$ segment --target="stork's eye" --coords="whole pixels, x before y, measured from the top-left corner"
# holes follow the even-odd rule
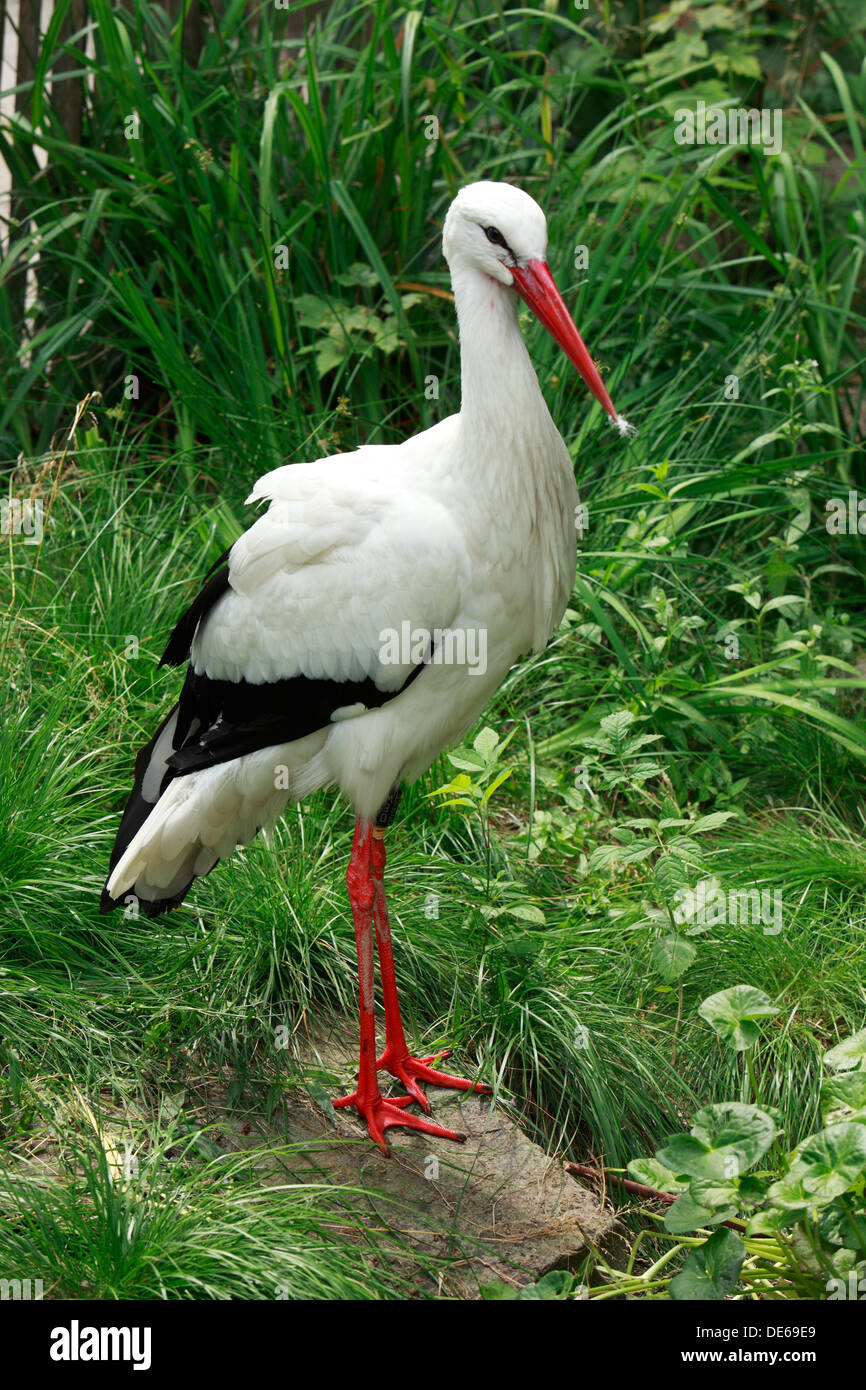
[[[505,239],[501,232],[494,226],[490,226],[483,229],[489,242],[495,245],[506,246]]]

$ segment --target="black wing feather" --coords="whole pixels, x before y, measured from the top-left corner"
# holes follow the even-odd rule
[[[206,581],[198,595],[175,626],[159,664],[180,667],[187,660],[198,625],[216,603],[230,587],[228,558],[231,550],[231,546],[213,564],[205,577]]]
[[[263,748],[300,739],[328,725],[335,710],[361,702],[369,709],[379,708],[411,683],[423,668],[423,664],[415,667],[399,690],[382,691],[369,676],[361,681],[340,681],[299,676],[261,684],[212,679],[189,668],[179,704],[176,752],[168,759],[169,765],[178,776],[228,761]]]

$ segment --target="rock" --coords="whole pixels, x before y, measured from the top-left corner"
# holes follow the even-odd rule
[[[262,1174],[264,1181],[329,1181],[356,1189],[345,1197],[355,1217],[365,1215],[376,1228],[376,1241],[422,1290],[463,1299],[479,1299],[482,1286],[499,1280],[518,1288],[555,1269],[578,1269],[592,1245],[613,1265],[621,1264],[628,1247],[614,1215],[519,1129],[506,1104],[484,1097],[430,1088],[434,1121],[467,1134],[465,1145],[397,1129],[386,1131],[391,1155],[385,1158],[371,1142],[354,1112],[321,1110],[300,1090],[289,1091],[284,1104],[280,1139],[293,1147],[288,1154],[283,1150],[273,1176]],[[225,1135],[234,1130],[231,1148],[261,1145],[262,1132],[240,1136],[231,1116],[223,1114],[218,1122]]]
[[[441,1092],[431,1097],[436,1122],[467,1134],[463,1146],[395,1129],[387,1132],[392,1156],[385,1158],[373,1147],[357,1149],[358,1124],[342,1111],[339,1117],[343,1162],[352,1166],[353,1177],[367,1187],[369,1204],[380,1222],[417,1249],[460,1261],[446,1270],[444,1290],[461,1298],[479,1298],[481,1285],[498,1280],[520,1287],[555,1269],[578,1268],[591,1243],[613,1257],[623,1240],[612,1213],[605,1211],[595,1196],[565,1173],[559,1160],[551,1159],[517,1127],[506,1106],[493,1103],[489,1097]]]

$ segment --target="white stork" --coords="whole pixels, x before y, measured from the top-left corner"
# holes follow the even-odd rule
[[[133,789],[122,817],[102,898],[103,911],[134,899],[151,916],[180,904],[194,880],[275,823],[287,806],[332,783],[341,787],[357,817],[347,883],[356,936],[360,992],[360,1061],[356,1090],[335,1106],[354,1105],[383,1153],[387,1127],[402,1126],[452,1140],[464,1137],[405,1110],[414,1101],[429,1115],[430,1104],[419,1083],[487,1091],[491,1088],[448,1075],[409,1053],[400,1017],[383,881],[385,829],[393,817],[401,783],[413,781],[470,727],[518,658],[543,649],[561,621],[574,580],[576,489],[572,461],[546,406],[518,326],[518,295],[525,301],[567,355],[622,435],[631,429],[615,410],[546,265],[546,218],[532,197],[508,184],[485,181],[466,186],[451,203],[444,226],[443,248],[451,273],[461,337],[461,411],[399,445],[381,445],[276,469],[257,481],[248,501],[271,504],[220,560],[171,636],[162,663],[188,667],[180,698],[137,758]],[[387,1028],[384,1054],[375,1055],[373,927],[378,947]],[[406,1087],[404,1096],[383,1098],[376,1074],[384,1067]]]

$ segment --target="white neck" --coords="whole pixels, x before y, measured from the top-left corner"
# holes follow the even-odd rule
[[[502,557],[502,535],[508,535],[507,551],[526,569],[527,602],[533,613],[533,646],[540,651],[561,616],[572,587],[575,561],[574,509],[577,499],[572,462],[547,408],[520,331],[515,293],[471,266],[451,266],[460,333],[462,400],[459,416],[459,446],[452,461],[457,475],[455,482],[469,502],[463,526],[474,531],[475,553]]]
[[[554,427],[542,395],[519,327],[517,296],[511,288],[497,283],[475,267],[458,264],[451,270],[461,344],[461,434],[466,444],[472,447],[485,440],[488,451],[495,441],[519,434],[544,438]]]

